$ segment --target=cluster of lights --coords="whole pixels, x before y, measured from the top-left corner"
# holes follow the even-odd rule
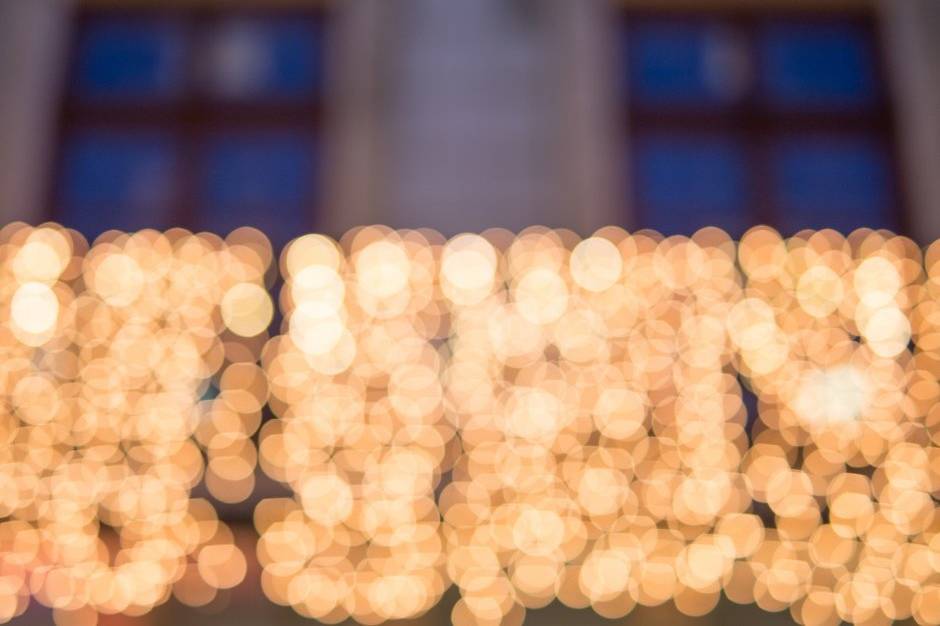
[[[497,230],[445,240],[434,232],[367,229],[350,232],[339,245],[318,235],[300,238],[284,254],[286,327],[264,359],[277,419],[261,430],[261,468],[296,491],[295,500],[268,501],[258,509],[259,551],[269,597],[328,623],[350,616],[364,623],[419,615],[452,583],[461,591],[451,617],[457,626],[519,624],[526,611],[557,600],[611,617],[671,600],[686,615],[705,615],[721,597],[790,614],[806,626],[886,622],[911,616],[923,624],[940,622],[940,522],[933,497],[940,487],[938,367],[940,247],[922,252],[908,240],[875,231],[803,233],[786,241],[770,228],[753,229],[737,244],[718,229],[704,229],[690,239],[606,229],[583,241],[570,232],[533,228],[516,236]],[[756,397],[759,420],[749,426],[741,385]]]
[[[705,228],[690,238],[606,228],[583,240],[570,231],[532,227],[517,235],[498,229],[446,239],[429,230],[355,229],[337,242],[317,234],[295,239],[280,256],[280,332],[270,336],[274,256],[263,234],[243,228],[224,239],[178,231],[105,235],[90,248],[71,230],[15,225],[0,231],[0,301],[4,306],[2,392],[8,410],[0,431],[8,442],[0,468],[0,619],[22,613],[30,594],[78,624],[100,612],[143,613],[170,596],[197,607],[244,578],[245,560],[209,502],[191,496],[199,482],[220,502],[240,502],[252,495],[257,468],[292,489],[293,497],[261,500],[254,512],[262,590],[270,599],[327,624],[353,618],[364,625],[417,616],[434,606],[452,584],[461,595],[452,612],[454,626],[519,626],[527,611],[557,601],[613,618],[668,601],[691,616],[709,613],[722,597],[789,614],[804,626],[878,625],[912,617],[920,624],[940,624],[940,243],[925,249],[884,231],[806,231],[788,239],[759,226],[735,242],[719,229]]]
[[[286,314],[284,334],[271,342],[262,356],[271,392],[270,407],[277,418],[266,423],[260,431],[260,466],[272,477],[290,485],[296,496],[293,500],[266,500],[256,509],[255,522],[260,535],[258,550],[264,592],[276,603],[289,604],[303,615],[333,624],[350,616],[366,624],[418,615],[435,605],[450,583],[445,570],[446,552],[434,490],[460,450],[454,427],[444,420],[440,374],[444,360],[445,308],[437,294],[436,251],[422,233],[397,234],[372,228],[350,234],[346,256],[334,241],[315,234],[296,239],[282,255],[283,288],[280,301]]]
[[[53,609],[57,623],[93,625],[99,613],[143,614],[175,593],[180,600],[197,604],[242,580],[247,562],[208,500],[191,497],[191,489],[203,480],[218,499],[248,496],[242,485],[246,472],[233,459],[253,464],[256,456],[250,437],[258,423],[264,398],[252,403],[245,396],[260,395],[246,370],[257,359],[250,343],[237,341],[251,323],[243,294],[252,288],[264,295],[269,323],[273,308],[262,285],[271,254],[264,237],[254,231],[236,231],[227,239],[179,231],[104,234],[90,248],[80,234],[54,225],[35,228],[16,223],[0,230],[0,304],[3,312],[0,389],[4,403],[0,435],[0,617],[4,622],[24,612],[30,596]],[[222,388],[216,399],[202,401],[213,379],[221,376]]]

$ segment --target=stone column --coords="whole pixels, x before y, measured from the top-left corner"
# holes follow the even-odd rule
[[[68,0],[4,0],[0,5],[0,222],[5,224],[18,219],[36,224],[46,218],[49,175],[54,156],[56,123],[67,48],[70,9]]]
[[[909,212],[909,228],[920,244],[927,244],[940,237],[940,35],[940,3],[935,0],[882,0],[879,5],[888,62],[888,71],[895,105],[900,153],[903,176],[901,183],[906,190]]]
[[[407,0],[397,4],[396,33],[383,79],[389,83],[389,107],[386,113],[382,215],[395,227],[429,226],[450,234],[499,226],[517,230],[532,224],[563,225],[551,199],[552,114],[548,80],[548,25],[546,3],[515,0],[475,0],[467,3],[448,0]]]

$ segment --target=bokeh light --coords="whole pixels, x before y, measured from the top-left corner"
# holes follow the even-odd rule
[[[689,238],[605,228],[584,241],[569,231],[533,227],[516,235],[498,229],[446,239],[433,232],[366,228],[347,233],[339,243],[315,234],[298,239],[284,252],[286,332],[264,352],[276,419],[261,431],[261,467],[295,491],[295,500],[267,500],[256,512],[268,596],[327,623],[351,616],[363,623],[420,615],[453,583],[461,593],[451,615],[455,626],[521,624],[526,611],[556,601],[612,618],[669,601],[688,616],[707,614],[722,597],[789,614],[800,624],[879,623],[908,618],[935,625],[940,566],[936,497],[940,488],[937,283],[940,246],[922,252],[912,241],[883,231],[803,232],[787,240],[766,226],[752,229],[737,243],[717,228],[705,228]]]
[[[95,624],[98,614],[142,614],[174,595],[183,602],[201,604],[218,589],[234,586],[245,577],[245,557],[207,499],[192,497],[192,489],[204,479],[215,498],[234,501],[251,493],[257,453],[250,438],[258,425],[267,390],[256,364],[259,354],[243,337],[264,332],[273,308],[263,280],[271,261],[270,245],[260,232],[241,229],[225,239],[181,231],[106,232],[91,247],[78,233],[50,224],[36,228],[14,223],[0,231],[0,293],[5,319],[2,329],[3,374],[0,378],[4,407],[0,469],[0,617],[4,622],[24,612],[31,598],[51,608],[57,624]]]
[[[871,625],[912,618],[921,624],[940,624],[940,242],[925,249],[886,231],[804,231],[786,239],[769,227],[754,227],[737,242],[715,227],[684,238],[608,227],[583,240],[571,231],[534,227],[517,234],[497,229],[450,238],[429,230],[354,229],[337,241],[315,233],[294,239],[276,259],[263,233],[241,228],[224,238],[179,230],[105,234],[90,247],[77,233],[58,227],[14,224],[0,231],[0,298],[7,321],[2,330],[5,443],[0,471],[0,618],[22,614],[31,598],[53,608],[59,623],[93,624],[98,613],[140,614],[172,597],[197,608],[243,580],[258,558],[261,590],[272,601],[327,624],[351,617],[364,625],[423,615],[455,585],[454,626],[516,626],[530,610],[556,601],[612,618],[669,601],[689,617],[708,614],[721,599],[785,612],[805,626]],[[221,503],[240,503],[255,494],[257,469],[289,488],[290,497],[262,498],[254,508],[256,555],[243,554],[209,500],[193,496],[197,487]]]

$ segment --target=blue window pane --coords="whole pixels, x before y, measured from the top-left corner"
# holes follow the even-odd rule
[[[313,139],[306,135],[287,132],[231,132],[213,137],[207,143],[205,157],[205,176],[202,186],[204,210],[199,213],[197,228],[224,233],[241,226],[249,225],[259,228],[269,236],[275,245],[283,245],[291,238],[309,230],[313,223],[315,158]]]
[[[640,103],[649,105],[710,106],[729,104],[737,101],[747,89],[749,62],[745,44],[729,28],[710,23],[655,21],[639,23],[628,29],[627,55],[628,59],[630,96]]]
[[[748,195],[750,187],[746,153],[742,145],[733,138],[717,135],[700,135],[671,133],[647,135],[637,139],[634,156],[634,180],[642,225],[667,234],[690,234],[707,225],[718,226],[733,234],[742,232],[754,221],[750,218]]]
[[[164,228],[170,225],[172,205],[177,191],[175,180],[177,153],[173,139],[157,132],[122,133],[105,131],[88,131],[74,134],[65,143],[59,193],[58,220],[92,238],[109,229],[134,230],[147,227]]]
[[[218,25],[210,37],[206,80],[210,91],[220,97],[240,99],[264,98],[279,99],[293,99],[312,96],[319,88],[321,80],[322,54],[322,33],[314,21],[285,19],[230,19]]]
[[[184,29],[179,22],[163,19],[127,19],[107,18],[93,21],[86,26],[80,34],[74,77],[76,91],[79,97],[97,99],[128,99],[169,98],[180,94],[184,88],[185,76],[185,46]]]
[[[774,24],[761,29],[761,44],[763,88],[770,105],[779,108],[832,109],[864,107],[875,102],[877,95],[874,55],[869,35],[859,24]]]
[[[893,186],[888,156],[876,140],[864,137],[840,137],[814,135],[789,137],[776,142],[771,152],[775,206],[781,228],[787,232],[794,232],[804,228],[833,228],[847,232],[859,227],[897,228],[892,213]]]

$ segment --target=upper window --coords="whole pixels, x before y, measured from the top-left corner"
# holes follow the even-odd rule
[[[167,100],[183,96],[186,86],[187,40],[185,26],[181,20],[162,18],[145,19],[125,17],[103,18],[88,21],[79,32],[71,85],[74,97],[83,101],[160,99]]]
[[[261,20],[236,17],[219,21],[208,32],[202,69],[208,93],[221,99],[240,100],[300,100],[314,96],[322,86],[322,44],[318,23],[286,18]]]
[[[746,16],[710,12],[690,13],[627,12],[624,23],[624,61],[630,171],[634,227],[651,227],[668,234],[688,234],[707,224],[721,226],[736,236],[757,223],[770,223],[789,235],[801,229],[833,227],[847,232],[859,227],[900,229],[889,109],[880,69],[875,29],[869,16],[858,14],[807,14],[756,12]]]
[[[326,17],[321,9],[298,11],[215,11],[197,6],[189,10],[88,10],[77,16],[74,54],[68,76],[51,217],[93,238],[108,228],[133,229],[176,225],[223,234],[244,224],[259,227],[279,245],[314,226],[319,195],[318,154],[324,86],[324,33]]]
[[[880,94],[871,32],[858,23],[830,23],[816,24],[773,22],[762,25],[758,32],[762,101],[774,110],[835,111],[870,108],[877,104]]]
[[[743,41],[734,30],[718,21],[708,20],[672,20],[648,19],[631,23],[627,36],[629,77],[629,97],[642,106],[657,106],[707,108],[715,108],[732,105],[741,99],[747,86],[747,61]]]

